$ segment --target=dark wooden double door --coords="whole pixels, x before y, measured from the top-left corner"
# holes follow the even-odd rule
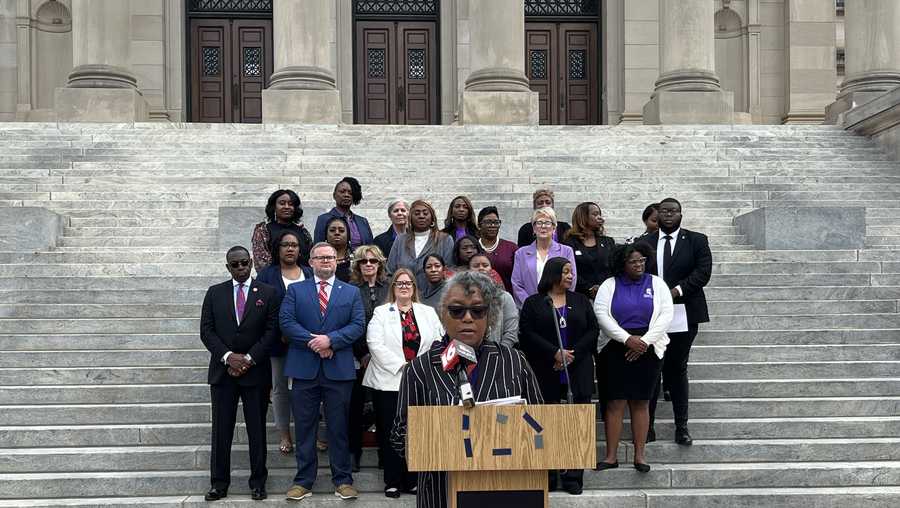
[[[599,123],[599,60],[596,23],[546,22],[526,22],[526,69],[532,91],[539,92],[540,124],[561,124],[582,125]]]
[[[375,124],[438,124],[438,84],[436,23],[429,21],[356,21],[356,114],[358,123]]]
[[[212,19],[198,18],[190,21],[191,43],[191,122],[217,122],[258,123],[262,121],[262,90],[268,86],[268,81],[273,71],[272,21],[264,19]]]

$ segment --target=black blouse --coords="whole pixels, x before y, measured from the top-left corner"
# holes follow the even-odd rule
[[[572,248],[574,252],[577,272],[578,276],[574,290],[589,297],[588,292],[593,286],[598,286],[610,276],[609,257],[615,245],[614,238],[607,236],[597,237],[595,246],[587,247],[578,238],[570,237],[564,243]]]

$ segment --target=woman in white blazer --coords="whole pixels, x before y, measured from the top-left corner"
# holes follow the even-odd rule
[[[662,361],[669,339],[666,333],[673,318],[673,305],[670,291],[664,280],[645,271],[646,260],[653,255],[652,249],[643,242],[616,247],[611,256],[610,267],[613,275],[601,284],[594,301],[594,308],[602,334],[601,341],[608,340],[599,355],[598,378],[600,397],[606,401],[605,426],[607,445],[606,459],[598,464],[598,470],[617,468],[617,448],[621,432],[626,401],[629,407],[635,451],[634,468],[640,472],[649,472],[650,468],[645,459],[644,452],[649,426],[649,400],[659,379]]]
[[[363,379],[363,385],[372,389],[373,403],[375,409],[377,438],[384,468],[385,496],[393,498],[399,497],[401,492],[415,493],[417,479],[415,473],[410,473],[405,462],[390,445],[390,434],[397,408],[398,393],[403,370],[407,363],[419,355],[428,352],[434,342],[440,341],[444,333],[440,320],[433,308],[418,302],[418,292],[415,275],[409,269],[399,268],[394,273],[388,290],[388,302],[375,308],[374,313],[367,330],[367,342],[371,358]]]

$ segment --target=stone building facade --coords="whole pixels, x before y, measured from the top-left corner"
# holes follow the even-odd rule
[[[539,0],[0,0],[0,121],[131,120],[231,122],[288,121],[433,124],[486,123],[616,124],[621,123],[821,123],[831,104],[832,115],[848,108],[848,95],[900,85],[900,2],[889,0]]]

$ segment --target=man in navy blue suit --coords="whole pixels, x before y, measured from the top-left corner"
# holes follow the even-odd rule
[[[310,496],[317,472],[317,455],[315,443],[320,404],[324,401],[332,479],[335,486],[335,495],[342,499],[356,499],[359,493],[353,486],[348,428],[349,410],[352,389],[356,375],[352,346],[364,334],[365,320],[364,307],[357,287],[335,278],[336,252],[328,243],[320,242],[313,246],[309,259],[315,275],[311,278],[289,286],[281,306],[280,315],[281,330],[289,342],[284,372],[291,385],[291,403],[295,421],[297,472],[287,498],[293,500],[300,500]]]

